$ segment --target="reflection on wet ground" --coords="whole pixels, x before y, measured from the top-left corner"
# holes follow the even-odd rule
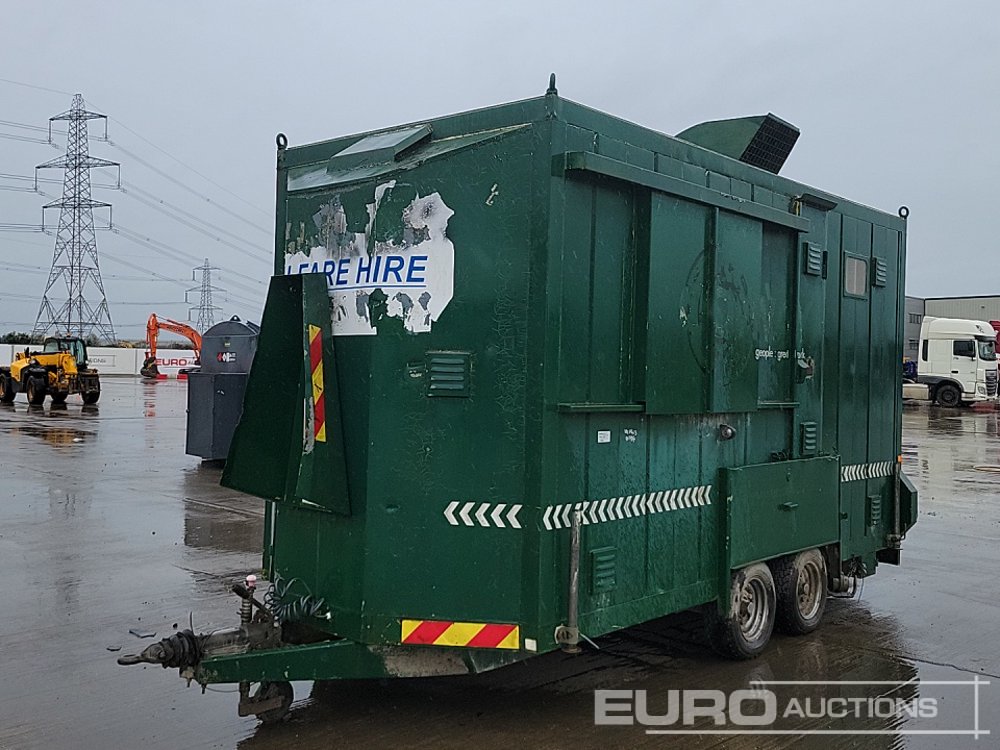
[[[204,693],[158,668],[119,668],[112,649],[135,650],[146,643],[129,634],[130,628],[164,635],[192,620],[198,631],[235,623],[237,607],[228,584],[259,565],[262,516],[259,502],[218,487],[220,468],[184,455],[185,383],[107,379],[99,407],[31,408],[22,402],[0,408],[0,448],[6,493],[0,508],[0,601],[4,601],[0,624],[0,748],[123,747],[391,747],[523,747],[939,748],[998,746],[996,739],[902,734],[922,725],[916,720],[872,720],[855,727],[891,733],[863,737],[793,736],[722,737],[705,734],[682,738],[648,735],[638,726],[594,727],[593,689],[647,690],[651,700],[685,688],[732,690],[765,681],[781,696],[828,698],[835,687],[774,685],[787,680],[921,680],[921,685],[875,685],[868,694],[904,698],[938,697],[958,723],[971,727],[972,703],[953,686],[935,684],[981,677],[994,680],[981,694],[981,722],[1000,732],[1000,653],[993,633],[1000,611],[996,573],[1000,566],[1000,474],[975,468],[1000,465],[1000,419],[996,414],[909,406],[904,415],[904,459],[907,472],[921,490],[920,521],[904,544],[903,567],[882,566],[852,600],[830,600],[825,626],[809,637],[776,637],[763,657],[750,663],[723,662],[708,649],[694,613],[668,617],[600,639],[579,657],[554,653],[474,677],[298,684],[291,720],[276,727],[260,727],[254,719],[238,718],[231,685]]]

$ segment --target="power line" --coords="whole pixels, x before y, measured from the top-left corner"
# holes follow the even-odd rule
[[[178,208],[174,208],[175,211],[183,212],[192,218],[191,222],[173,213],[165,207],[169,204],[147,192],[129,184],[127,188],[123,188],[123,193],[165,215],[183,225],[218,242],[241,252],[249,254],[266,261],[271,259],[261,253],[256,253],[251,250],[255,243],[247,241],[233,234]],[[193,222],[197,222],[212,228],[217,232],[227,234],[239,240],[244,244],[236,244],[217,235]],[[141,194],[150,195],[152,199],[143,198]]]
[[[178,249],[153,238],[141,234],[119,224],[112,230],[151,248],[162,252],[177,259],[183,259],[189,262],[200,262],[200,259],[190,253]],[[247,275],[234,270],[222,267],[230,275],[238,277],[259,285],[265,284],[260,278]],[[249,291],[257,291],[251,287]]]
[[[55,178],[35,177],[10,173],[0,173],[0,179],[25,181],[35,183],[62,184],[62,180]],[[119,185],[114,184],[92,183],[91,187],[98,188],[116,190],[122,190]],[[29,189],[34,192],[34,188]]]
[[[102,251],[102,257],[107,258],[118,263],[134,269],[147,272],[161,280],[171,283],[186,287],[186,283],[163,275],[156,272],[151,271],[137,264],[132,263],[106,251]],[[229,293],[227,297],[244,303],[249,306],[258,306],[262,304],[262,300],[253,300]],[[123,236],[124,239],[133,242],[137,241]],[[250,289],[250,293],[257,294],[257,290]]]
[[[5,270],[11,273],[24,273],[40,275],[46,275],[50,272],[44,267],[13,263],[8,261],[4,263]],[[107,279],[113,279],[117,281],[150,282],[161,283],[162,279],[153,278],[148,276],[134,276],[115,274],[102,273],[102,278]],[[177,284],[187,284],[184,280],[176,279]],[[102,257],[108,255],[102,251]]]
[[[133,160],[145,166],[165,179],[202,199],[219,210],[248,225],[269,234],[269,230],[253,222],[223,206],[184,182],[163,171],[154,165],[113,141],[108,142]]]
[[[5,78],[0,78],[0,82],[6,83],[46,92],[68,96],[72,96],[74,93],[36,85]]]
[[[0,120],[0,125],[33,131],[46,133],[46,142],[58,148],[48,137],[54,135],[67,136],[70,132],[59,130],[54,130],[36,125],[7,120]],[[100,135],[94,135],[88,134],[88,140],[95,141],[107,142],[107,137]]]
[[[270,219],[270,213],[264,210],[203,174],[175,156],[138,133],[116,118],[110,118],[121,127],[163,154],[216,187],[220,189],[248,206],[264,216]]]

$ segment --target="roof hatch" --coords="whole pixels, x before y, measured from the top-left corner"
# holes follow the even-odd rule
[[[359,166],[385,163],[397,160],[404,151],[432,135],[432,127],[428,124],[422,124],[413,127],[368,135],[329,158],[328,169],[332,171]]]

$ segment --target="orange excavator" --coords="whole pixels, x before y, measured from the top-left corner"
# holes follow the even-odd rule
[[[160,320],[154,312],[149,317],[147,323],[147,338],[148,350],[140,372],[143,377],[150,378],[156,378],[159,374],[156,362],[158,336],[160,331],[164,330],[179,334],[187,338],[193,344],[196,364],[200,361],[200,352],[202,345],[202,338],[198,331],[189,325],[166,318]]]

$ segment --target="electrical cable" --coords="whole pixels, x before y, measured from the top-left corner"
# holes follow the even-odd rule
[[[109,143],[136,162],[145,166],[152,171],[183,189],[188,191],[236,219],[265,233],[270,234],[269,230],[253,222],[223,206],[184,182],[163,171],[154,165],[113,141],[109,140]]]
[[[241,245],[231,242],[192,222],[174,214],[164,207],[165,201],[157,199],[152,200],[142,197],[139,190],[134,188],[123,188],[122,193],[167,216],[175,221],[220,243],[239,251],[266,261],[270,258],[262,253],[251,250],[255,243],[248,242],[224,230],[216,230],[233,236],[245,243]],[[196,218],[194,220],[204,224],[208,223]]]

